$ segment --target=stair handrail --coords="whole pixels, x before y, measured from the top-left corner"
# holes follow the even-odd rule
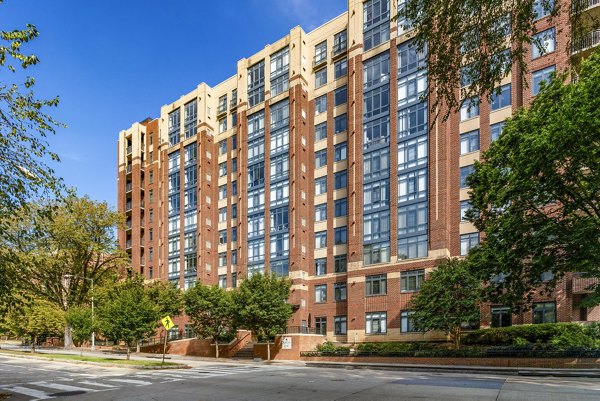
[[[247,332],[241,337],[237,338],[233,340],[228,345],[227,349],[228,355],[231,351],[231,350],[235,349],[235,347],[249,336],[251,336],[252,333],[251,332]]]

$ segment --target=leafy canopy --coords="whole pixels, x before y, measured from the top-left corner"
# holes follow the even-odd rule
[[[552,0],[448,0],[442,1],[420,0],[407,0],[400,3],[397,18],[401,30],[410,30],[415,46],[422,52],[426,52],[428,83],[432,109],[436,116],[441,114],[445,118],[458,109],[465,100],[476,96],[490,98],[502,80],[511,70],[518,71],[524,85],[528,70],[529,52],[532,44],[542,48],[542,38],[533,39],[538,20],[542,18],[553,20],[560,18],[570,20],[570,42],[561,52],[570,52],[570,45],[578,43],[583,36],[598,26],[598,22],[581,12],[588,6],[581,1],[567,2]]]
[[[47,159],[58,161],[58,155],[48,149],[47,136],[55,134],[56,128],[64,126],[47,113],[47,109],[55,107],[60,103],[58,97],[51,99],[37,99],[32,89],[36,80],[30,76],[23,77],[25,71],[40,62],[37,56],[24,50],[25,46],[40,35],[35,25],[27,24],[24,29],[0,30],[0,69],[3,73],[3,78],[0,84],[0,232],[5,218],[19,207],[26,207],[29,200],[45,191],[57,193],[61,186],[60,180],[54,176],[54,171],[45,163]]]
[[[201,338],[207,338],[216,342],[221,341],[227,341],[232,339],[236,332],[235,315],[236,310],[233,300],[232,292],[229,292],[216,286],[197,285],[186,292],[184,296],[185,302],[185,310],[196,333]]]
[[[152,334],[153,330],[157,327],[160,316],[160,311],[156,304],[151,300],[144,286],[143,277],[137,276],[126,279],[105,290],[104,294],[99,298],[97,313],[100,331],[108,338],[116,342],[123,341],[128,345],[128,351],[131,344]]]
[[[411,299],[410,308],[414,311],[411,317],[417,330],[422,331],[434,330],[443,332],[450,336],[457,350],[460,346],[461,325],[470,322],[479,322],[479,307],[481,296],[481,282],[472,274],[464,260],[454,259],[448,259],[430,273],[428,279],[424,281],[419,292]]]
[[[283,333],[287,326],[287,322],[292,314],[292,307],[287,302],[291,286],[290,280],[286,278],[279,278],[274,275],[253,274],[250,278],[244,280],[234,295],[235,306],[237,311],[239,326],[252,331],[260,340],[271,340],[276,334]]]
[[[497,301],[512,305],[521,305],[523,300],[530,300],[536,287],[542,284],[542,273],[551,272],[555,278],[549,282],[550,288],[567,272],[584,272],[591,276],[600,278],[600,54],[597,52],[582,64],[577,82],[564,85],[565,75],[558,76],[542,89],[529,109],[520,110],[514,117],[508,120],[500,137],[483,155],[481,163],[475,163],[475,171],[469,178],[472,206],[480,212],[470,211],[468,216],[479,230],[485,233],[485,241],[469,255],[474,271],[484,281],[494,278],[487,294]],[[596,287],[593,300],[600,303],[600,288]]]

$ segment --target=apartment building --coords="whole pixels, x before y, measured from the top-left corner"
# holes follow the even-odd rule
[[[295,309],[289,325],[325,334],[336,342],[418,340],[435,336],[413,331],[408,303],[429,272],[445,258],[466,255],[481,239],[475,227],[463,219],[470,202],[465,180],[479,156],[501,134],[504,121],[518,108],[529,103],[551,71],[565,69],[573,57],[580,57],[599,42],[600,35],[591,34],[589,43],[566,53],[568,17],[549,23],[538,6],[538,27],[546,52],[531,48],[527,88],[523,87],[517,67],[501,82],[501,92],[490,101],[477,99],[444,122],[434,124],[422,95],[427,87],[426,57],[411,46],[410,32],[402,29],[403,21],[390,21],[399,8],[396,0],[348,0],[348,11],[306,34],[300,26],[257,53],[238,61],[236,74],[212,88],[204,83],[161,109],[159,118],[143,120],[120,132],[118,144],[118,207],[127,217],[127,228],[119,231],[119,242],[131,256],[132,269],[151,279],[169,280],[186,290],[199,282],[233,289],[247,276],[257,272],[289,276],[293,283],[289,301]],[[531,311],[515,316],[503,305],[485,306],[481,326],[563,321],[598,320],[600,312],[577,307],[586,294],[584,279],[572,274],[561,283],[554,294],[536,297]],[[600,14],[600,3],[591,0],[588,12]]]

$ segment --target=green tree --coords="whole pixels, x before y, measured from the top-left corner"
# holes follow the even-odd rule
[[[116,342],[124,341],[127,346],[127,359],[130,359],[130,348],[132,344],[150,335],[157,326],[160,315],[159,308],[149,297],[144,285],[142,277],[138,276],[124,280],[105,290],[98,302],[97,315],[99,328],[104,336]]]
[[[565,75],[557,77],[542,89],[533,102],[530,109],[522,110],[506,122],[502,136],[483,154],[482,163],[475,163],[475,171],[468,179],[474,209],[467,214],[478,229],[484,233],[484,242],[469,255],[474,272],[484,281],[493,278],[487,295],[498,302],[524,307],[542,283],[542,273],[551,272],[554,277],[548,284],[548,290],[567,272],[584,272],[590,276],[600,278],[600,53],[597,52],[582,64],[576,83],[564,85]],[[594,296],[587,301],[594,304],[600,303],[600,287],[596,286]]]
[[[185,312],[189,317],[192,325],[198,337],[211,339],[215,343],[216,349],[216,357],[219,358],[219,341],[231,339],[236,332],[235,319],[235,305],[233,301],[232,292],[229,292],[216,286],[197,285],[186,292],[184,296],[185,306]]]
[[[75,342],[79,344],[81,354],[82,350],[83,342],[89,340],[95,330],[94,323],[95,323],[93,313],[91,308],[86,306],[75,306],[77,307],[70,308],[66,315],[66,319],[72,329],[72,337]]]
[[[402,30],[412,29],[413,44],[421,51],[426,51],[427,71],[432,112],[448,117],[452,111],[456,111],[464,100],[476,96],[489,98],[498,87],[502,79],[515,67],[520,74],[521,83],[526,85],[525,78],[528,74],[529,50],[532,44],[541,46],[542,39],[533,39],[536,29],[536,21],[541,17],[551,20],[570,20],[570,27],[566,33],[571,39],[561,52],[571,53],[571,45],[577,45],[587,33],[598,27],[598,20],[583,12],[587,6],[586,1],[531,0],[450,0],[442,1],[420,0],[408,0],[401,2],[396,18]],[[461,78],[473,84],[463,86],[457,91]]]
[[[0,68],[6,68],[0,88],[0,232],[3,231],[4,218],[11,215],[18,207],[26,207],[29,200],[48,190],[55,193],[60,187],[60,183],[53,171],[44,161],[48,159],[59,161],[58,156],[48,148],[47,137],[55,133],[56,128],[63,126],[47,113],[47,109],[55,107],[60,103],[58,97],[51,99],[37,99],[32,91],[36,80],[30,76],[24,77],[20,70],[29,72],[29,68],[37,64],[39,60],[36,55],[27,53],[24,48],[40,34],[34,25],[27,24],[24,29],[0,30]]]
[[[421,287],[419,292],[413,297],[410,303],[410,308],[414,311],[411,317],[417,330],[422,331],[434,330],[443,332],[450,336],[455,348],[459,350],[461,343],[461,326],[470,322],[479,322],[479,308],[482,288],[480,280],[472,274],[464,260],[454,259],[448,259],[431,272]]]
[[[268,359],[270,359],[270,343],[276,334],[283,333],[287,327],[287,323],[292,314],[292,307],[287,302],[291,286],[290,280],[286,278],[279,278],[274,275],[253,274],[250,278],[243,281],[237,291],[234,292],[234,300],[239,326],[252,331],[258,339],[267,341]]]
[[[42,205],[31,205],[26,209],[20,209],[8,228],[10,235],[0,239],[0,253],[7,258],[0,263],[11,264],[11,270],[20,273],[13,275],[18,287],[24,289],[36,297],[47,300],[66,311],[72,307],[88,304],[91,298],[92,280],[97,287],[106,281],[113,281],[127,260],[126,254],[118,249],[115,236],[115,229],[122,221],[122,217],[105,203],[93,201],[86,197],[79,198],[72,194],[61,200]],[[68,323],[65,327],[65,347],[72,346],[71,331]]]
[[[29,298],[23,310],[23,313],[10,320],[10,327],[12,332],[19,336],[28,336],[31,340],[31,353],[35,352],[35,346],[39,338],[47,336],[60,335],[64,327],[65,321],[65,313],[55,305],[44,300],[33,298]]]
[[[150,298],[158,308],[161,318],[166,316],[175,317],[181,314],[183,307],[183,299],[182,292],[174,283],[166,281],[154,281],[147,286],[147,291]]]

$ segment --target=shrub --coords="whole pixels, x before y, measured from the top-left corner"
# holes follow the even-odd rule
[[[364,343],[360,344],[356,347],[358,352],[363,354],[368,353],[377,354],[383,356],[398,353],[404,353],[408,352],[428,350],[432,348],[432,344],[423,342],[412,343],[406,342],[384,342],[380,343]]]
[[[554,348],[561,350],[576,348],[591,349],[595,348],[595,343],[594,339],[589,336],[588,332],[585,328],[582,330],[572,330],[568,328],[562,328],[561,332],[550,341],[550,342]]]
[[[347,347],[334,345],[331,341],[326,341],[326,342],[322,344],[317,346],[316,349],[317,352],[334,353],[349,353],[349,348]]]
[[[519,337],[531,343],[550,343],[551,340],[561,334],[563,330],[582,333],[585,329],[585,327],[575,323],[551,323],[547,324],[521,325],[508,327],[483,329],[477,330],[466,334],[463,339],[463,344],[478,345],[510,345],[514,344],[515,339]]]
[[[516,337],[515,339],[514,337],[513,344],[515,346],[525,346],[531,343],[524,338],[522,337]]]

